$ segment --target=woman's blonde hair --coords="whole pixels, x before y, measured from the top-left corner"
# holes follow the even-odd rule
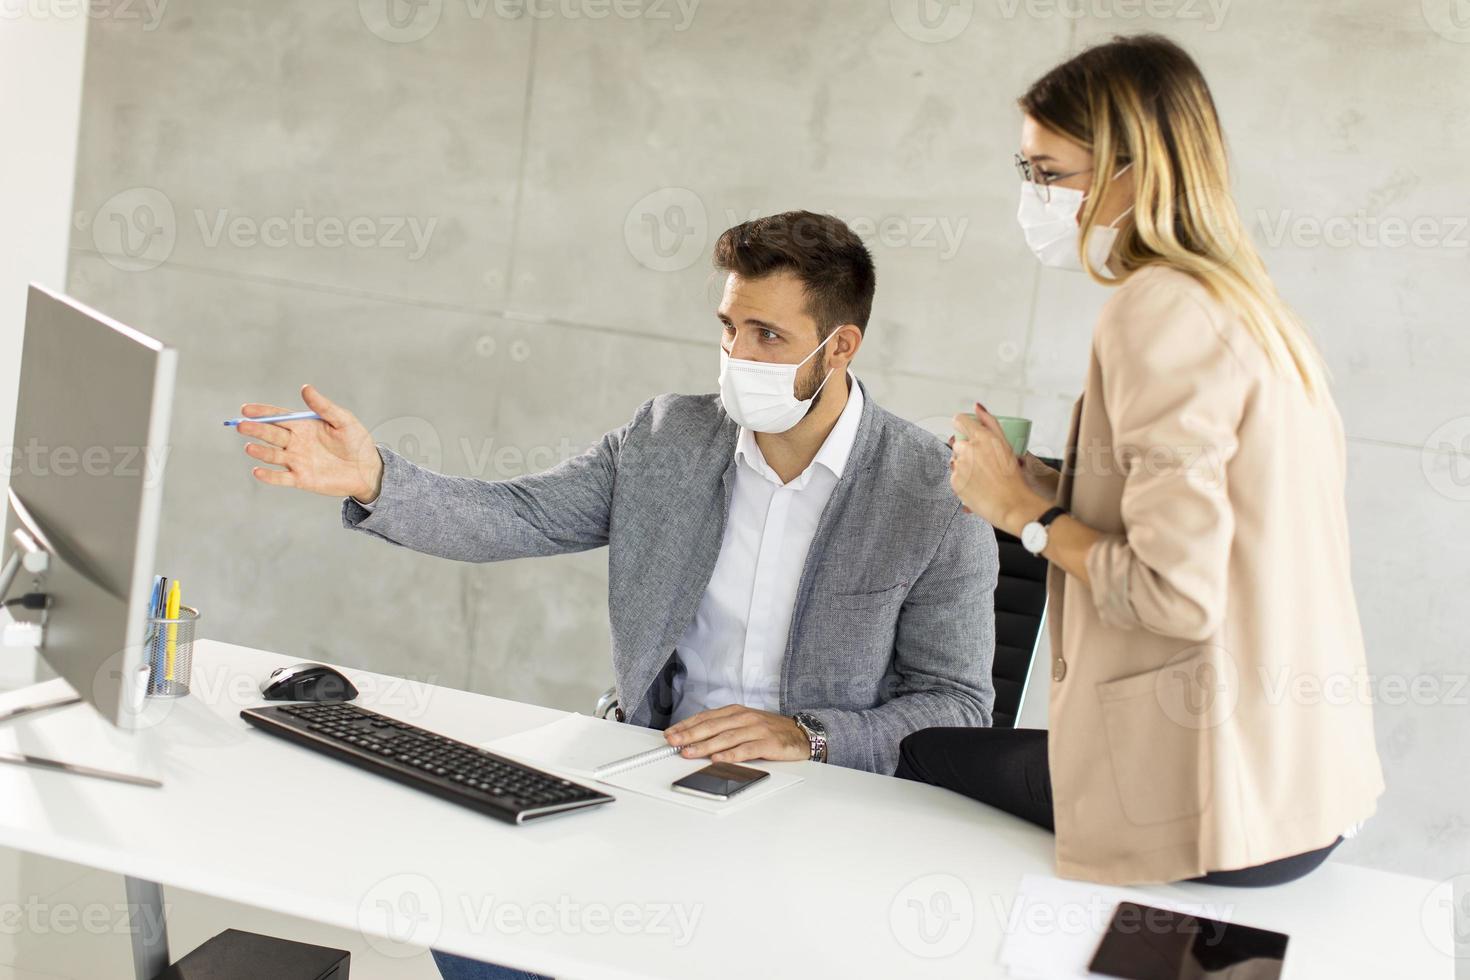
[[[1182,48],[1160,35],[1118,37],[1088,49],[1055,68],[1033,84],[1019,101],[1022,110],[1043,126],[1082,145],[1093,153],[1092,185],[1079,215],[1082,263],[1092,277],[1105,284],[1114,283],[1092,267],[1084,244],[1114,178],[1132,181],[1135,203],[1131,218],[1121,229],[1112,259],[1125,275],[1150,264],[1165,264],[1192,275],[1217,298],[1235,310],[1276,369],[1296,373],[1310,394],[1326,388],[1326,371],[1320,354],[1303,324],[1280,297],[1244,228],[1230,193],[1227,154],[1213,99],[1198,66]]]

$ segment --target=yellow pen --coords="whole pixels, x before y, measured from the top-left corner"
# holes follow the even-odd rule
[[[174,680],[174,671],[177,637],[177,625],[171,623],[167,628],[165,652],[165,679],[170,681]],[[175,620],[179,617],[181,605],[181,592],[179,580],[175,579],[171,584],[166,604],[165,619]]]

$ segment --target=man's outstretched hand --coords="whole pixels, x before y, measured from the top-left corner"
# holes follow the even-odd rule
[[[333,497],[349,496],[370,504],[379,494],[383,463],[369,432],[353,414],[335,404],[310,385],[304,385],[301,392],[304,403],[322,419],[270,424],[243,421],[237,428],[240,435],[258,441],[246,443],[245,453],[267,465],[253,468],[253,477],[267,484],[296,488]],[[287,414],[295,410],[268,404],[247,403],[241,407],[241,415],[246,418]]]

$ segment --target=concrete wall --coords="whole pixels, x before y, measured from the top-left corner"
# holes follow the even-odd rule
[[[206,614],[207,635],[582,710],[608,681],[604,557],[594,554],[486,568],[435,561],[338,531],[335,504],[254,485],[237,440],[218,424],[247,398],[292,403],[300,383],[311,380],[377,428],[381,438],[447,471],[496,478],[546,466],[620,423],[651,393],[714,388],[717,332],[707,254],[718,231],[748,215],[799,206],[838,213],[869,235],[880,267],[879,300],[860,371],[881,403],[936,428],[978,396],[994,410],[1034,416],[1039,445],[1056,449],[1085,368],[1090,325],[1104,292],[1079,277],[1039,270],[1015,227],[1016,96],[1033,77],[1081,45],[1119,30],[1160,29],[1189,45],[1212,80],[1235,153],[1240,204],[1285,293],[1315,327],[1331,361],[1351,443],[1355,568],[1374,673],[1421,685],[1379,709],[1380,744],[1392,787],[1368,833],[1342,850],[1346,859],[1430,875],[1470,869],[1470,790],[1445,772],[1466,741],[1464,613],[1470,418],[1464,396],[1470,280],[1464,164],[1470,157],[1470,33],[1447,3],[1284,5],[1267,0],[1053,3],[1046,0],[794,4],[783,0],[472,2],[306,4],[272,0],[173,0],[154,17],[98,22],[90,45],[80,161],[70,286],[78,295],[179,345],[183,353],[162,560]]]
[[[38,281],[57,289],[64,285],[70,232],[69,215],[73,192],[87,20],[78,16],[0,17],[0,103],[0,132],[6,133],[4,153],[0,153],[0,249],[0,444],[8,448],[12,433],[21,344],[23,335],[27,282]],[[0,457],[0,493],[8,483],[11,461],[8,453]]]
[[[0,314],[0,509],[15,461],[11,445],[28,282],[36,281],[57,289],[65,286],[87,27],[87,19],[65,9],[49,10],[41,7],[26,15],[0,16],[0,128],[6,146],[0,153]],[[54,676],[29,650],[0,651],[0,689]],[[9,619],[8,613],[0,608],[0,625]],[[0,542],[0,556],[9,550]]]

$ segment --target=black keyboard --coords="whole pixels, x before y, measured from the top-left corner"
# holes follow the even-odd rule
[[[245,709],[239,713],[245,721],[265,731],[513,824],[562,812],[612,802],[613,797],[549,773],[520,764],[484,750],[348,703],[294,703]]]

